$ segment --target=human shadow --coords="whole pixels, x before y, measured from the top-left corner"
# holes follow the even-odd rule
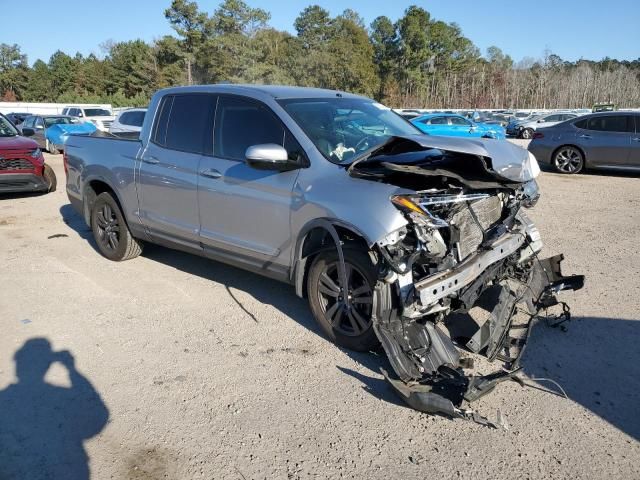
[[[0,391],[0,479],[53,479],[86,480],[91,476],[88,457],[84,449],[83,442],[100,433],[108,421],[109,412],[101,398],[89,381],[76,369],[73,355],[67,351],[54,352],[46,338],[33,338],[26,341],[14,355],[17,382]],[[71,387],[55,386],[44,381],[45,376],[51,365],[57,362],[65,367],[69,376]]]
[[[566,333],[539,325],[534,330],[522,363],[526,375],[532,378],[546,377],[557,381],[563,388],[571,401],[576,402],[635,439],[640,441],[640,416],[638,412],[640,397],[640,321],[615,318],[575,317],[569,325]],[[540,382],[545,388],[550,386],[546,383]]]

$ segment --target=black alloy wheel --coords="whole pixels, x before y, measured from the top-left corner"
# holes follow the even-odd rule
[[[92,206],[91,213],[91,226],[98,249],[102,255],[111,260],[116,261],[128,260],[137,256],[142,252],[142,243],[133,237],[127,225],[119,205],[112,195],[108,192],[104,192],[97,196]]]
[[[104,203],[101,208],[96,214],[96,222],[98,235],[96,239],[104,249],[115,252],[119,246],[120,238],[120,226],[117,217],[109,204]]]
[[[327,265],[319,278],[320,283],[317,292],[319,301],[326,321],[331,324],[335,332],[348,336],[359,336],[371,327],[371,314],[373,291],[364,274],[355,266],[349,263],[344,264],[347,281],[347,289],[343,286],[340,275],[338,261]]]
[[[307,293],[310,306],[316,320],[326,334],[337,344],[357,351],[367,351],[376,347],[379,342],[372,325],[373,293],[377,278],[376,271],[367,253],[348,248],[343,250],[345,263],[346,285],[343,284],[340,273],[338,256],[336,251],[323,252],[315,258],[310,268],[307,283]]]

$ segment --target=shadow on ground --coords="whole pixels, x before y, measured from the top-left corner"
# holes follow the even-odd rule
[[[524,371],[528,377],[548,377],[560,383],[571,400],[583,406],[633,438],[640,441],[640,416],[637,409],[640,401],[640,320],[588,317],[575,317],[566,333],[540,325],[533,332],[528,349],[523,360]]]
[[[92,232],[89,226],[88,227],[83,218],[74,209],[71,204],[66,204],[60,207],[59,211],[62,217],[64,223],[74,230],[82,238],[90,243],[93,248],[97,250],[97,246],[94,241]]]
[[[75,367],[74,357],[67,351],[54,352],[46,338],[31,338],[14,354],[17,381],[0,392],[0,479],[53,479],[88,480],[90,476],[89,462],[83,443],[102,431],[109,418],[108,410],[98,393],[91,384]],[[45,376],[51,365],[58,362],[68,371],[70,387],[60,387],[45,382]]]
[[[634,438],[640,439],[640,417],[635,406],[640,405],[640,343],[640,321],[609,318],[576,317],[570,325],[567,334],[540,324],[535,328],[522,363],[527,377],[547,377],[557,381],[564,387],[571,400],[585,407]],[[264,320],[254,316],[233,294],[231,289],[244,291],[262,303],[271,305],[319,336],[324,337],[312,316],[305,300],[297,297],[292,287],[224,264],[154,245],[145,245],[144,257],[183,271],[224,285],[237,304],[257,323]],[[382,350],[372,353],[361,353],[342,350],[370,371],[371,375],[340,367],[338,369],[362,382],[365,391],[388,402],[405,406],[384,379],[380,378],[380,367],[392,370]],[[78,214],[68,205],[61,208],[65,222],[77,231],[81,237],[93,241],[90,232]]]

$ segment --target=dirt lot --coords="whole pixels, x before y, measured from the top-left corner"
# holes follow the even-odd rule
[[[543,172],[540,181],[544,197],[531,214],[542,232],[546,254],[566,253],[565,273],[585,273],[588,282],[582,291],[565,295],[576,315],[567,333],[540,326],[535,330],[524,360],[526,376],[555,378],[566,390],[570,400],[511,382],[476,404],[481,412],[493,417],[499,408],[510,424],[509,431],[491,430],[469,422],[432,417],[402,406],[377,372],[386,359],[372,354],[355,354],[333,346],[321,336],[303,300],[297,298],[291,288],[224,265],[158,247],[149,247],[139,259],[119,264],[109,262],[94,250],[90,232],[68,204],[63,184],[54,194],[0,199],[0,445],[0,474],[11,464],[31,465],[33,480],[43,472],[41,461],[58,464],[68,478],[81,478],[89,467],[93,478],[179,479],[322,478],[491,478],[640,478],[640,320],[640,191],[638,177],[589,174],[571,178]],[[47,158],[64,184],[61,156]],[[42,375],[54,361],[44,380],[67,389],[44,385]],[[14,371],[15,360],[21,367],[19,384]]]

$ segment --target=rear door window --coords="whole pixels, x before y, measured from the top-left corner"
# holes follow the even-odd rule
[[[470,126],[470,122],[469,122],[465,119],[461,117],[451,117],[449,118],[451,125],[466,126]]]
[[[634,131],[633,117],[629,115],[604,115],[602,116],[598,116],[588,119],[587,126],[587,130],[625,133]]]
[[[432,125],[446,125],[447,123],[447,118],[445,117],[435,117],[431,119],[429,123]]]
[[[271,110],[261,103],[240,97],[228,96],[221,96],[218,103],[215,123],[214,140],[214,155],[221,158],[244,161],[247,148],[254,145],[272,143],[280,145],[287,149],[290,159],[296,161],[302,153],[302,149]]]
[[[216,96],[209,94],[185,94],[183,95],[171,95],[164,97],[159,107],[159,114],[152,138],[155,143],[168,149],[193,153],[212,154],[212,120]]]

